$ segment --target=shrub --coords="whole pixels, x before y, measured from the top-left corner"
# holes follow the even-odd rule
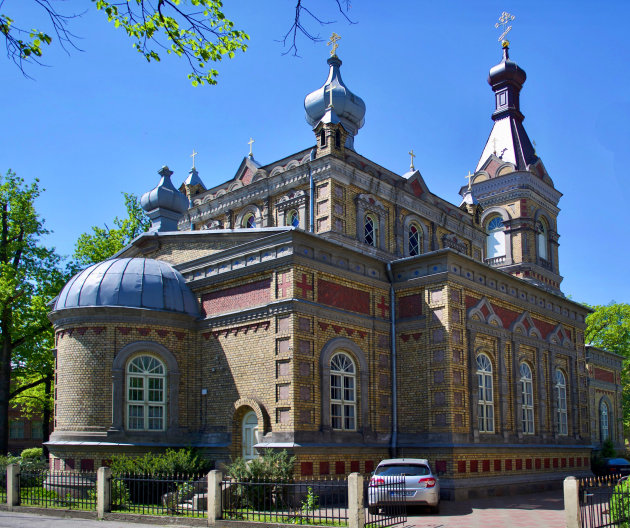
[[[610,438],[609,438],[604,441],[604,442],[600,453],[602,458],[612,458],[616,456],[616,451],[613,442]]]
[[[164,453],[158,454],[148,453],[141,457],[130,457],[126,455],[117,455],[113,457],[110,465],[113,476],[119,476],[126,473],[138,473],[150,475],[167,475],[179,473],[187,474],[204,473],[210,470],[213,466],[213,462],[203,458],[191,449],[181,449],[179,450],[169,449]]]
[[[610,519],[612,523],[611,525],[620,528],[630,528],[630,482],[626,479],[619,482],[615,487],[610,500]]]
[[[43,459],[43,448],[39,448],[36,447],[32,448],[28,448],[23,450],[20,455],[22,459]]]

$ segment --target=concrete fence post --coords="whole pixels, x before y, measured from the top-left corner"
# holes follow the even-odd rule
[[[365,522],[364,487],[364,477],[358,473],[351,473],[348,477],[348,528],[364,528]]]
[[[222,515],[222,492],[221,485],[223,478],[222,472],[218,470],[213,470],[208,473],[208,488],[207,501],[208,521],[208,525],[212,526],[216,524],[216,520],[221,519]]]
[[[20,468],[19,464],[9,464],[7,467],[7,480],[6,484],[7,496],[7,506],[10,511],[16,506],[20,505],[20,492],[19,488]]]
[[[566,528],[581,528],[581,518],[579,502],[579,482],[574,476],[565,477],[563,488],[564,492],[564,502],[565,512]]]
[[[97,471],[97,515],[98,519],[103,519],[105,513],[111,511],[111,469],[107,467],[99,467]]]

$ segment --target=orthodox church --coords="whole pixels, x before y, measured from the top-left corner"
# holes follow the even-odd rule
[[[519,97],[527,75],[510,57],[506,42],[500,63],[490,69],[488,80],[495,97],[492,129],[475,170],[461,190],[460,206],[432,194],[418,169],[400,175],[371,161],[355,148],[355,138],[364,123],[366,104],[346,86],[340,74],[342,62],[333,48],[324,85],[305,97],[304,107],[316,143],[265,166],[247,155],[231,180],[207,189],[194,166],[178,190],[171,181],[172,171],[163,166],[158,185],[140,200],[153,225],[112,259],[89,267],[72,278],[56,298],[50,317],[56,332],[55,426],[48,445],[53,469],[94,469],[116,455],[194,446],[218,464],[240,456],[253,459],[264,449],[287,449],[297,457],[296,476],[313,478],[357,472],[370,473],[383,457],[427,457],[440,476],[445,499],[552,487],[567,475],[589,475],[591,454],[607,437],[622,445],[620,356],[584,345],[586,308],[561,294],[557,222],[560,194],[525,133]]]

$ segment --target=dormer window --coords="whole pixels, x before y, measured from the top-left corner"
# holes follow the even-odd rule
[[[376,248],[377,244],[377,228],[378,222],[376,218],[371,214],[367,214],[365,217],[364,226],[364,239],[365,243]]]
[[[295,228],[299,227],[299,215],[297,211],[295,210],[291,210],[287,212],[286,217],[286,225],[289,226],[295,227]]]
[[[415,256],[420,254],[420,229],[415,223],[410,226],[408,234],[408,250],[409,256]]]
[[[252,213],[248,213],[243,219],[242,226],[245,228],[256,228],[256,222],[255,215]]]
[[[486,230],[487,234],[487,239],[486,258],[489,259],[505,256],[505,236],[503,220],[500,216],[495,216],[488,222]]]

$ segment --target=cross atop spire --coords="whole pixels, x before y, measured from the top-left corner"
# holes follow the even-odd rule
[[[252,146],[255,141],[256,140],[252,140],[254,139],[250,137],[250,139],[248,142],[248,144],[250,148],[248,156],[251,158],[253,158],[253,153]]]
[[[502,47],[506,48],[509,46],[509,42],[505,38],[512,28],[512,26],[508,24],[515,19],[515,16],[505,11],[504,11],[495,25],[497,29],[501,26],[502,33],[498,38],[498,42],[502,42]]]
[[[471,190],[472,180],[474,178],[474,174],[471,173],[469,169],[467,177],[466,175],[465,177],[468,179],[468,188],[469,192]]]
[[[195,169],[195,156],[199,154],[193,150],[193,151],[191,155],[190,156],[192,159],[192,168]]]
[[[413,171],[415,170],[414,163],[414,159],[416,156],[413,151],[413,149],[408,153],[411,157],[410,166],[410,170]]]
[[[332,56],[336,56],[336,50],[338,47],[337,41],[341,39],[339,35],[334,32],[333,32],[328,43],[326,44],[332,46],[332,48],[330,54]]]

